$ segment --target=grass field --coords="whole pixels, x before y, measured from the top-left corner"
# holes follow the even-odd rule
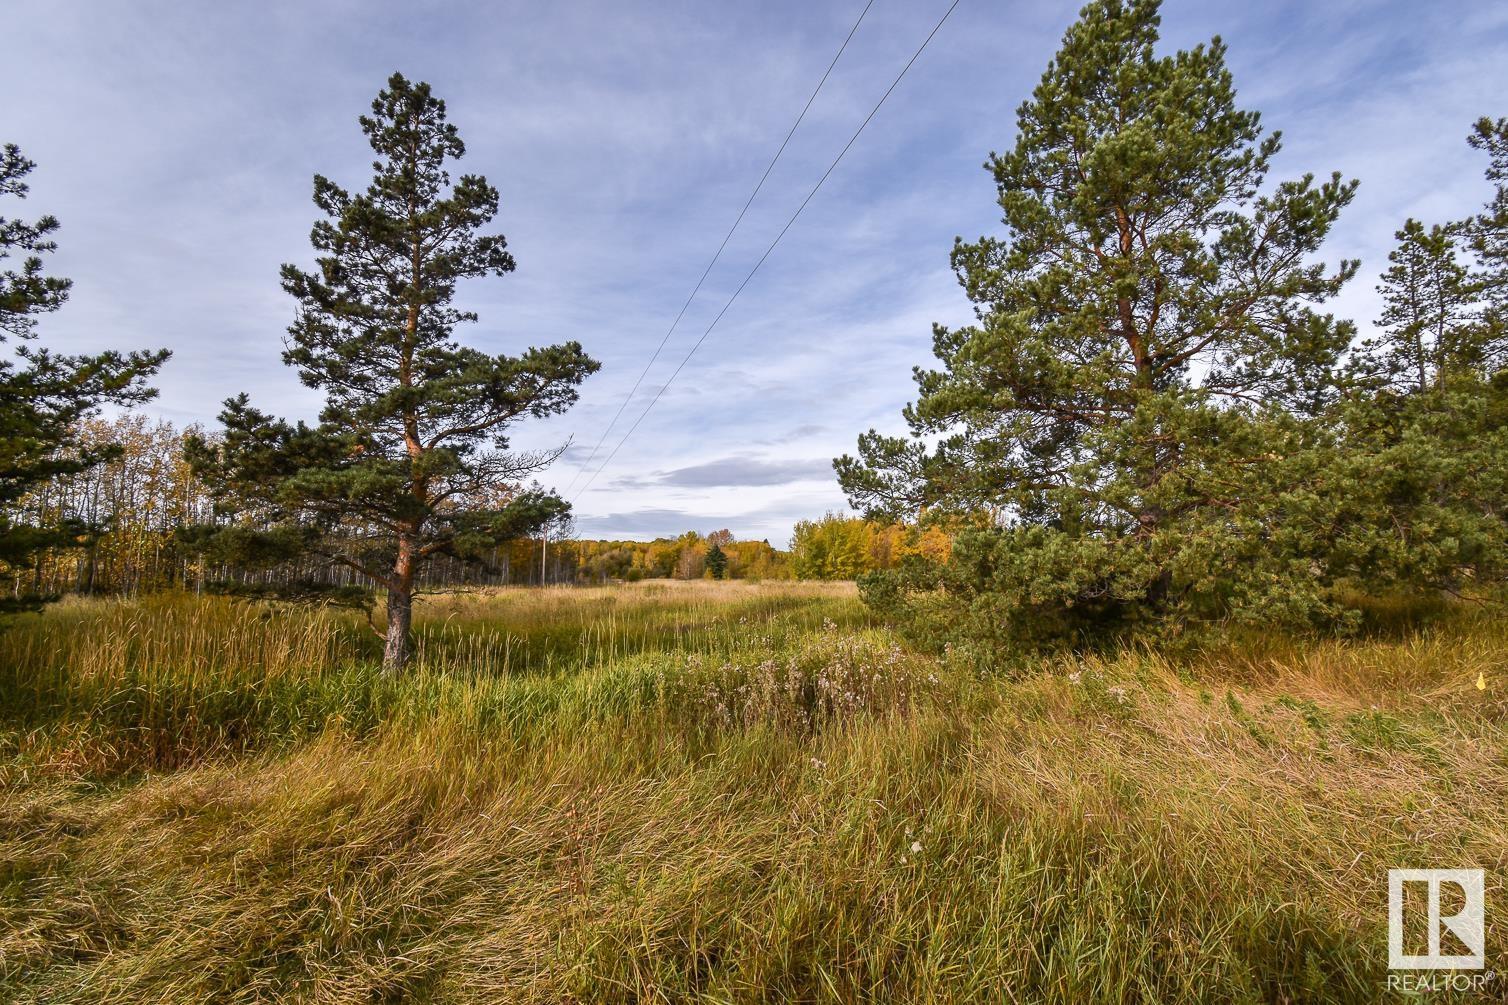
[[[1387,867],[1473,866],[1488,869],[1488,963],[1508,952],[1508,628],[1489,613],[1457,612],[1427,627],[1359,641],[1301,644],[1273,638],[1171,662],[1150,651],[1052,661],[1007,679],[915,653],[870,619],[848,585],[707,583],[461,594],[425,603],[419,669],[396,682],[375,671],[376,641],[357,620],[182,597],[68,603],[0,630],[0,1001],[35,1002],[788,1002],[1384,1001]]]

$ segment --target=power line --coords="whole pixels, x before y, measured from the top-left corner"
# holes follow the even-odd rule
[[[868,0],[771,160],[674,320],[601,436],[566,487],[567,493],[588,468],[674,332],[714,267],[780,158],[873,4],[875,0]]]
[[[582,487],[571,499],[572,504],[581,497],[616,455],[722,318],[814,197],[889,97],[962,0],[954,0],[848,141],[703,333],[692,346],[670,377],[660,388],[611,452]]]

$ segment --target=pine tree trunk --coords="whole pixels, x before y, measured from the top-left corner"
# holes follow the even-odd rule
[[[413,539],[408,534],[400,534],[392,578],[389,584],[386,614],[387,620],[383,666],[384,672],[389,675],[397,674],[406,668],[413,655],[411,628],[413,579],[415,568]]]
[[[391,675],[402,671],[408,664],[412,657],[411,625],[412,619],[412,602],[411,591],[389,589],[386,611],[386,628],[383,667],[384,673]]]

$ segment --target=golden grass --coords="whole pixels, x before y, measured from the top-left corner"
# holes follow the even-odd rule
[[[1486,619],[1463,617],[1399,640],[1251,646],[1174,663],[1150,652],[1052,662],[1017,680],[986,678],[908,650],[868,620],[848,587],[656,583],[619,590],[505,591],[432,600],[423,619],[430,662],[400,683],[380,679],[355,623],[327,615],[277,614],[187,598],[64,608],[0,635],[9,687],[47,677],[7,711],[0,852],[0,999],[41,1002],[1384,1001],[1387,867],[1476,866],[1488,870],[1489,962],[1508,950],[1508,631]],[[171,624],[183,631],[182,651],[158,633]],[[136,645],[108,642],[132,624]]]

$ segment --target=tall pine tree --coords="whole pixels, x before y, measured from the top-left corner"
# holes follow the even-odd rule
[[[979,320],[966,328],[935,327],[932,348],[942,367],[917,373],[919,399],[904,412],[913,438],[863,435],[858,456],[836,461],[839,478],[854,505],[891,517],[915,512],[984,514],[991,526],[960,534],[950,564],[931,579],[871,580],[869,596],[886,604],[946,596],[961,617],[940,619],[1002,644],[1110,634],[1148,620],[1169,627],[1236,616],[1311,618],[1322,601],[1308,581],[1308,568],[1269,546],[1281,529],[1263,498],[1272,495],[1270,460],[1332,396],[1332,371],[1353,330],[1316,309],[1356,272],[1354,261],[1329,268],[1311,259],[1356,187],[1338,176],[1265,184],[1280,137],[1263,134],[1257,113],[1239,109],[1221,41],[1159,56],[1159,0],[1096,0],[1084,8],[1029,101],[1020,106],[1015,148],[990,158],[1005,234],[956,245],[951,261]]]
[[[469,558],[560,518],[566,507],[559,498],[513,488],[555,455],[510,451],[506,432],[516,420],[562,412],[575,402],[579,383],[599,367],[575,342],[508,355],[490,355],[454,342],[455,328],[477,317],[452,305],[461,279],[502,276],[515,268],[502,235],[481,233],[497,214],[499,194],[481,175],[464,174],[452,182],[446,165],[464,156],[465,146],[430,87],[394,74],[360,123],[375,155],[374,178],[364,192],[353,194],[326,178],[315,176],[313,199],[326,218],[314,224],[311,240],[320,255],[316,272],[284,265],[282,285],[299,303],[283,360],[327,397],[318,426],[289,425],[251,407],[244,396],[226,402],[223,441],[193,443],[194,462],[230,508],[255,513],[264,524],[254,534],[241,527],[220,532],[208,545],[277,556],[305,551],[349,567],[387,591],[384,666],[395,671],[411,658],[412,601],[423,564],[437,553]]]
[[[1397,241],[1378,289],[1384,300],[1378,335],[1364,342],[1359,357],[1360,368],[1394,391],[1421,393],[1440,383],[1448,370],[1472,370],[1483,364],[1481,331],[1476,302],[1478,290],[1466,265],[1460,260],[1452,229],[1436,225],[1427,230],[1418,220],[1409,219],[1395,235]]]
[[[1508,368],[1508,117],[1493,120],[1485,117],[1477,122],[1468,140],[1473,147],[1488,154],[1487,178],[1494,186],[1494,194],[1482,211],[1465,225],[1480,268],[1479,280],[1482,284],[1487,306],[1486,325],[1482,333],[1482,355],[1487,368],[1494,371]]]
[[[108,352],[92,355],[62,355],[36,345],[38,318],[65,305],[72,280],[45,274],[43,256],[55,250],[56,218],[46,214],[34,222],[0,218],[0,307],[0,345],[15,339],[11,357],[0,357],[0,563],[23,569],[48,548],[67,546],[88,530],[73,521],[45,526],[23,518],[17,507],[27,494],[47,480],[84,471],[112,456],[110,448],[90,447],[79,436],[80,422],[106,405],[128,406],[148,400],[157,393],[145,383],[169,357],[168,351]],[[0,150],[0,197],[25,198],[29,189],[25,179],[35,166],[13,143]],[[0,610],[33,607],[42,597],[0,599]]]
[[[1324,490],[1310,495],[1310,514],[1323,529],[1323,564],[1330,574],[1366,591],[1465,594],[1501,582],[1508,570],[1508,375],[1503,374],[1503,290],[1496,285],[1504,272],[1508,207],[1502,184],[1508,179],[1508,149],[1499,138],[1505,122],[1480,121],[1471,140],[1492,155],[1487,178],[1498,182],[1497,196],[1482,215],[1465,223],[1427,228],[1411,218],[1398,233],[1378,290],[1384,300],[1375,335],[1364,342],[1350,365],[1348,392],[1331,414],[1337,440],[1321,453]],[[1463,260],[1457,241],[1463,233],[1477,257],[1476,269]]]

